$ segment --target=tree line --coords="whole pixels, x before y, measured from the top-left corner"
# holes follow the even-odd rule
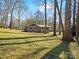
[[[61,28],[62,28],[63,36],[62,40],[65,41],[76,41],[72,38],[76,37],[77,39],[77,41],[79,41],[78,36],[79,38],[79,0],[65,0],[65,12],[64,25],[63,23],[62,19],[63,21],[62,16],[62,9],[63,5],[62,7],[63,0],[61,0],[60,4],[60,8],[59,9],[58,0],[51,0],[51,2],[54,2],[54,23],[53,27],[54,27],[53,35],[56,36],[56,22],[57,18],[56,20],[57,16],[56,14],[58,13],[56,13],[58,10],[59,18],[59,34],[61,34],[60,29]],[[73,14],[73,18],[72,16]],[[77,7],[77,5],[78,5],[78,6]],[[46,19],[45,18],[45,20],[46,20]],[[47,24],[47,23],[46,22],[46,24]]]
[[[52,20],[54,21],[50,21],[48,20],[47,11],[47,4],[49,3],[48,0],[39,0],[38,4],[40,1],[41,3],[39,4],[43,4],[45,9],[44,8],[44,12],[43,14],[42,12],[38,10],[34,13],[36,14],[31,15],[33,14],[30,14],[30,18],[26,20],[22,20],[22,16],[23,16],[25,12],[27,15],[28,6],[25,6],[24,0],[0,0],[0,27],[4,28],[8,28],[13,29],[13,28],[20,29],[20,27],[23,28],[27,25],[32,24],[30,23],[43,24],[45,25],[45,34],[46,32],[46,28],[49,23],[50,26],[50,23],[53,27],[53,34],[54,36],[58,35],[56,33],[57,29],[56,26],[58,26],[59,30],[59,34],[61,34],[63,31],[63,36],[62,40],[69,41],[73,41],[73,37],[76,36],[74,37],[79,37],[79,25],[78,27],[79,23],[79,0],[49,0],[50,2],[51,5],[52,3],[52,10],[54,10],[53,14],[52,12],[53,16],[52,14],[51,19]],[[17,18],[15,18],[15,13],[17,14]],[[59,17],[58,21],[60,22],[57,22],[57,17]],[[65,8],[65,10],[62,9]],[[57,25],[58,23],[60,25]],[[64,4],[65,6],[62,5]],[[64,13],[64,18],[63,16]]]
[[[21,19],[24,13],[26,12],[27,8],[25,5],[24,1],[22,0],[0,0],[0,27],[5,28],[10,28],[10,29],[14,28],[14,23],[15,21],[17,26],[15,27],[19,28]],[[15,15],[16,13],[17,17],[16,19]],[[24,6],[25,6],[25,7],[24,8]],[[16,23],[16,21],[17,21],[17,22]]]

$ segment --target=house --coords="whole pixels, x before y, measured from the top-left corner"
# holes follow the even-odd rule
[[[28,26],[23,30],[26,32],[45,32],[45,25],[40,25],[32,24]],[[47,25],[47,32],[51,31],[50,30],[50,26]]]

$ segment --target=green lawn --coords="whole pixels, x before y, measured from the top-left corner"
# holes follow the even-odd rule
[[[62,36],[60,35],[56,36],[52,36],[51,37],[52,33],[42,34],[44,33],[37,33],[23,32],[16,30],[2,29],[1,27],[0,32],[0,59],[47,59],[45,58],[52,59],[60,59],[58,58],[63,59],[67,59],[67,53],[70,52],[71,52],[76,59],[78,59],[78,58],[77,54],[78,56],[78,51],[79,51],[76,43],[65,43],[60,41],[62,40],[60,40]]]

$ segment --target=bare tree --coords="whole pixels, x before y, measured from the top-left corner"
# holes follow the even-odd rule
[[[61,22],[59,19],[59,36],[61,33]],[[61,0],[60,7],[60,12],[62,15],[62,6],[63,0]],[[63,17],[61,15],[61,18],[60,19]]]
[[[47,0],[44,0],[45,4],[45,34],[47,31]]]
[[[65,13],[65,29],[63,39],[63,41],[73,41],[72,35],[71,32],[71,4],[72,0],[66,0]]]
[[[56,4],[55,0],[54,1],[54,25],[53,36],[56,36]]]
[[[13,18],[12,20],[13,16],[13,12],[16,6],[17,0],[9,0],[9,5],[10,17],[10,22],[9,27],[12,31],[12,22]]]
[[[16,9],[16,11],[18,15],[17,14],[18,18],[18,29],[20,29],[20,25],[21,19],[23,15],[27,9],[27,6],[26,8],[25,4],[23,0],[17,0]],[[25,7],[24,8],[24,6],[25,6]]]
[[[73,26],[75,26],[75,22],[76,16],[76,0],[74,0],[73,12]]]
[[[18,16],[18,25],[20,25],[19,22],[20,24],[20,19],[22,18],[25,11],[26,11],[26,7],[24,5],[23,0],[0,0],[0,6],[1,8],[0,7],[1,12],[0,10],[0,15],[2,19],[1,20],[1,27],[10,27],[8,28],[12,29],[13,23],[15,21],[13,21],[16,17],[14,19],[14,11],[17,10],[19,11],[17,11],[18,15],[17,18]],[[2,8],[2,11],[1,9]],[[19,27],[20,26],[18,26],[18,27]]]
[[[64,28],[61,15],[61,12],[60,12],[57,0],[55,0],[57,9],[58,10],[59,18],[61,26],[63,33],[64,36]]]
[[[78,12],[77,16],[76,27],[76,35],[79,40],[79,0],[78,1]]]
[[[59,20],[63,33],[64,36],[64,28],[61,15],[61,12],[58,5],[58,1],[57,0],[53,0],[55,1],[55,3],[59,16]],[[54,2],[52,0],[49,1]]]
[[[35,13],[35,19],[37,20],[36,23],[40,25],[41,24],[45,24],[41,21],[45,19],[42,18],[44,17],[43,13],[39,10],[38,9]]]
[[[76,0],[73,0],[74,4],[73,2],[74,6],[73,4],[73,22],[71,30],[73,31],[71,31],[73,36],[76,36]]]
[[[0,13],[1,17],[1,27],[6,27],[7,27],[8,15],[9,11],[8,13],[8,0],[2,0],[0,1],[1,3],[1,9],[0,7],[1,11],[1,15]],[[4,26],[3,25],[4,22]],[[4,2],[4,3],[3,4],[3,2]]]

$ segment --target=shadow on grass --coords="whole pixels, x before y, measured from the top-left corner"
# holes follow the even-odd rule
[[[25,33],[23,34],[30,33],[40,33],[38,32],[26,32],[20,31],[20,33],[18,32],[7,32],[5,31],[1,32],[0,30],[0,33],[4,33],[15,34],[20,34]]]
[[[29,56],[33,56],[44,50],[49,49],[47,48],[43,47],[41,48],[35,49],[37,50],[33,52],[28,54]]]
[[[0,32],[0,33],[4,33],[5,35],[5,33],[14,34],[20,34],[22,33],[10,32]]]
[[[34,51],[29,53],[21,56],[19,59],[28,59],[32,58],[32,57],[36,57],[34,56],[41,52],[49,48],[43,47],[41,48],[34,49],[36,50]],[[28,58],[26,58],[28,57],[26,56],[31,57],[30,58]]]
[[[48,36],[33,36],[25,37],[21,37],[9,38],[0,38],[0,40],[8,40],[19,39],[23,39],[34,38],[43,38],[50,37],[54,37],[50,35]]]
[[[46,41],[50,41],[55,39],[45,39],[43,40],[38,40],[32,41],[24,42],[12,43],[0,43],[0,47],[2,45],[13,45],[24,44],[32,43],[37,42]]]
[[[50,51],[41,58],[42,59],[63,59],[59,57],[63,51],[64,51],[64,52],[66,59],[76,59],[74,57],[69,48],[69,42],[63,42],[57,46]],[[71,57],[72,55],[73,57]]]

